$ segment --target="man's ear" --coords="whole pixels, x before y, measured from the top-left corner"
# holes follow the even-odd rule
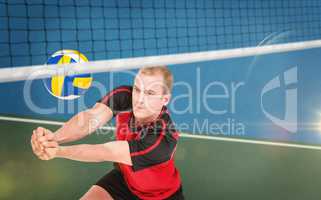
[[[171,97],[171,94],[165,94],[163,97],[163,103],[165,106],[168,105],[169,102]]]

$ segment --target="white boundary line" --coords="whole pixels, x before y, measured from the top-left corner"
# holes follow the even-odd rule
[[[210,136],[202,135],[196,135],[185,133],[181,133],[180,136],[186,138],[200,139],[209,140],[223,141],[230,142],[244,143],[253,144],[258,144],[272,146],[287,147],[291,148],[310,149],[317,150],[321,150],[321,146],[304,145],[276,142],[263,141],[246,139],[233,138],[223,137]],[[14,117],[0,116],[0,120],[3,121],[23,122],[26,123],[42,124],[53,125],[63,125],[64,123],[65,122],[57,121],[46,120],[34,119],[22,118]],[[115,130],[115,127],[109,127],[105,126],[100,128],[100,129],[107,130]]]
[[[254,56],[275,53],[287,52],[321,47],[321,40],[310,40],[312,41],[297,42],[282,44],[277,44],[262,46],[241,48],[222,50],[207,51],[190,53],[185,53],[169,55],[153,56],[140,57],[120,59],[116,59],[96,61],[92,61],[83,63],[48,65],[20,66],[22,67],[9,67],[0,69],[0,82],[8,82],[26,80],[31,80],[44,78],[48,78],[55,75],[72,75],[86,73],[96,73],[103,72],[127,70],[160,65],[169,65],[191,63],[225,59],[241,57]]]

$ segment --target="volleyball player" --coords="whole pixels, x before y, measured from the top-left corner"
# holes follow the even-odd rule
[[[133,86],[121,86],[111,91],[96,103],[93,108],[81,112],[73,117],[54,133],[41,127],[34,130],[31,141],[34,153],[42,160],[49,160],[55,158],[63,158],[87,162],[96,162],[111,161],[115,163],[114,168],[99,180],[82,196],[81,200],[95,199],[93,200],[122,199],[132,200],[137,199],[155,200],[166,199],[184,199],[180,174],[174,163],[174,156],[179,136],[173,125],[169,112],[166,106],[169,102],[173,83],[173,76],[166,66],[141,68],[135,78]],[[84,144],[80,145],[62,146],[60,144],[81,139],[89,134],[110,120],[114,116],[116,120],[116,141],[92,145]]]

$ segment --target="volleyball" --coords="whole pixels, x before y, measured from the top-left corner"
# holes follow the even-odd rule
[[[45,80],[45,85],[50,94],[60,99],[67,100],[72,100],[78,98],[83,95],[90,87],[92,83],[92,78],[91,74],[78,74],[80,75],[62,76],[53,76],[50,78]],[[56,52],[48,59],[47,64],[62,64],[79,63],[88,62],[88,60],[83,54],[78,51],[74,50],[61,50]]]

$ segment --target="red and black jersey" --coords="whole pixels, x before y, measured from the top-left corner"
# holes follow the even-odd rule
[[[168,112],[167,108],[164,106],[157,119],[153,122],[140,126],[135,126],[135,117],[132,111],[132,87],[128,86],[122,86],[113,90],[99,101],[111,108],[116,118],[116,136],[117,140],[124,140],[128,141],[132,162],[132,166],[124,164],[118,163],[120,169],[131,192],[140,198],[149,200],[164,199],[175,193],[181,185],[181,181],[179,173],[174,164],[174,155],[179,135],[175,129]]]

